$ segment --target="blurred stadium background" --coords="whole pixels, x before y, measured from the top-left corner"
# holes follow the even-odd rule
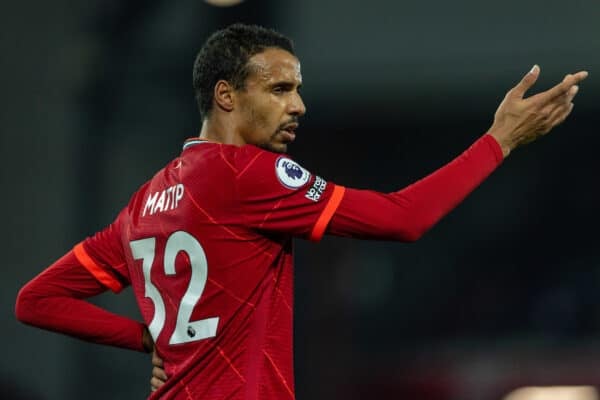
[[[564,73],[584,68],[592,74],[582,87],[571,120],[534,146],[519,151],[453,213],[414,245],[326,238],[319,246],[298,241],[296,272],[296,382],[298,399],[380,399],[495,400],[522,386],[583,385],[600,386],[600,287],[598,158],[600,113],[600,3],[580,0],[474,1],[247,0],[234,8],[215,8],[199,0],[56,1],[48,2],[12,2],[3,4],[0,66],[2,89],[0,151],[3,262],[0,397],[4,399],[139,399],[147,393],[151,363],[146,355],[97,346],[20,325],[12,314],[18,288],[78,241],[109,223],[134,189],[178,152],[184,139],[196,135],[200,126],[191,87],[191,69],[195,54],[209,33],[237,20],[271,26],[294,38],[303,65],[304,97],[308,110],[290,153],[307,168],[342,185],[390,191],[407,185],[454,157],[488,128],[505,92],[536,62],[543,68],[538,91],[562,79]],[[130,290],[121,296],[100,296],[96,302],[116,311],[139,317]]]

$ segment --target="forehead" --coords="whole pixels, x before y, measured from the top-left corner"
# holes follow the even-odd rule
[[[293,82],[299,84],[302,82],[300,62],[294,55],[284,50],[276,48],[268,48],[262,52],[254,55],[250,58],[248,62],[251,72],[247,79],[256,79],[263,82],[268,83],[279,81]]]

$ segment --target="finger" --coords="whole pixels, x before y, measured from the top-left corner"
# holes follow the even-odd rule
[[[154,391],[161,387],[165,382],[153,377],[150,382],[151,384],[151,390]]]
[[[560,124],[564,122],[566,119],[571,113],[574,107],[574,103],[569,103],[569,104],[556,110],[551,117],[553,122],[552,125],[555,126]]]
[[[567,80],[572,78],[573,74],[569,74],[565,75],[565,76],[562,82],[568,81]]]
[[[168,378],[164,370],[160,368],[156,367],[154,367],[152,371],[152,377],[155,378],[159,379],[163,381],[166,381]]]
[[[158,367],[163,367],[163,361],[158,355],[156,351],[154,351],[152,355],[152,365]]]
[[[575,85],[576,85],[588,77],[588,71],[581,71],[575,74],[570,74],[565,77],[562,82],[556,85],[552,88],[546,91],[531,97],[530,99],[534,101],[538,101],[542,103],[547,103],[562,95],[566,93]]]
[[[568,91],[563,95],[559,97],[557,97],[555,103],[562,105],[571,103],[574,98],[578,92],[579,90],[579,85],[575,85],[570,87]]]
[[[564,103],[554,109],[547,115],[545,123],[541,131],[542,135],[549,133],[553,128],[564,121],[568,116],[572,110],[573,106],[573,103]]]
[[[579,90],[579,86],[577,85],[575,85],[570,88],[565,97],[565,102],[567,105],[571,104],[577,94]]]
[[[571,104],[579,89],[579,86],[575,85],[570,88],[566,93],[561,96],[556,98],[555,100],[544,107],[544,110],[547,110],[546,113],[549,117],[549,120],[553,120],[551,118],[554,114],[556,110],[562,108],[567,107]]]
[[[532,87],[538,79],[540,72],[540,67],[536,64],[522,79],[514,88],[509,91],[508,95],[513,98],[523,98],[528,89]]]

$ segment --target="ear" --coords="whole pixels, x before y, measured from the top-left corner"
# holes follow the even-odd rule
[[[230,83],[224,80],[219,80],[216,84],[214,88],[214,101],[219,107],[225,111],[230,112],[233,110],[234,104],[234,88],[230,84]]]

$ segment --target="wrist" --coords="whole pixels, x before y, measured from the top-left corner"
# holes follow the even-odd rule
[[[490,136],[497,142],[502,152],[504,158],[508,157],[508,156],[514,147],[512,144],[507,142],[502,135],[500,135],[496,132],[491,129],[486,133]]]

